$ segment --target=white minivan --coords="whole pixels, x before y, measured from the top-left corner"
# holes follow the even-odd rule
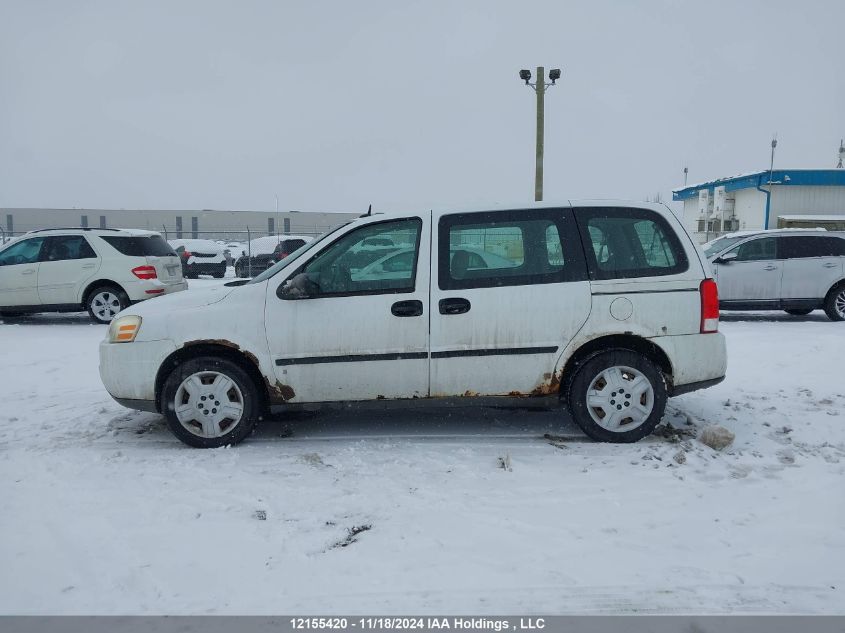
[[[163,413],[176,437],[195,447],[215,447],[236,443],[248,436],[264,412],[304,403],[431,398],[541,398],[564,403],[588,436],[601,441],[633,442],[649,434],[662,417],[667,397],[714,385],[723,379],[726,369],[725,340],[719,332],[718,293],[707,262],[671,211],[664,205],[599,201],[468,212],[441,210],[419,213],[363,216],[306,245],[254,279],[186,293],[131,307],[114,320],[100,348],[100,374],[109,394],[126,407]],[[388,267],[352,267],[355,253],[375,238],[393,245],[400,254]]]

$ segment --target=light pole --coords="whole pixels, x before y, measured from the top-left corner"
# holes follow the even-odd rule
[[[561,76],[561,69],[550,69],[549,74],[550,83],[545,83],[545,68],[541,66],[536,68],[537,78],[535,82],[531,82],[531,70],[521,69],[518,77],[535,91],[537,99],[536,143],[535,174],[535,201],[543,201],[543,167],[544,145],[544,97],[547,88],[555,84]]]

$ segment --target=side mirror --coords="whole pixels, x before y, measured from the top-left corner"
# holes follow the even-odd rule
[[[731,252],[720,256],[714,259],[714,263],[721,264],[727,264],[737,259],[738,253],[736,252]]]
[[[320,290],[319,285],[310,279],[307,273],[303,272],[295,275],[280,286],[277,292],[277,296],[281,299],[288,300],[295,300],[312,298],[318,295]]]

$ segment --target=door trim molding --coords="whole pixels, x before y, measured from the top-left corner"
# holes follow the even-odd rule
[[[429,354],[425,352],[399,352],[395,353],[369,354],[359,354],[328,356],[289,358],[275,358],[275,366],[357,362],[403,360],[423,360],[429,358]],[[479,349],[465,349],[431,352],[432,359],[510,355],[550,354],[558,351],[558,346],[541,346],[537,347]]]
[[[419,360],[428,359],[428,352],[399,352],[397,353],[367,354],[361,354],[330,356],[307,357],[293,358],[278,358],[274,361],[277,366],[283,366],[313,364],[338,363],[368,361],[412,360]]]

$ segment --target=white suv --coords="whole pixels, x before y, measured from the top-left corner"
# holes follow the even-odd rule
[[[397,215],[366,215],[306,245],[254,279],[186,293],[130,308],[114,321],[100,348],[100,375],[110,395],[127,407],[164,413],[174,434],[192,446],[215,447],[239,442],[248,435],[265,411],[303,403],[452,397],[543,398],[566,404],[587,435],[601,441],[633,442],[651,433],[663,415],[667,397],[720,383],[726,371],[725,340],[718,330],[718,295],[707,261],[665,205],[609,203],[605,201],[468,213],[449,210]],[[354,254],[377,237],[394,246],[401,256],[388,267],[354,267]]]
[[[7,317],[32,312],[74,311],[87,310],[93,321],[107,324],[119,312],[135,302],[186,289],[179,258],[158,233],[140,230],[75,228],[32,231],[0,247],[0,314]]]
[[[822,308],[832,321],[845,321],[845,234],[832,232],[784,229],[741,234],[726,235],[703,246],[705,253],[714,265],[714,273],[720,288],[720,305],[723,310],[784,310],[791,315],[805,315],[816,309]]]

